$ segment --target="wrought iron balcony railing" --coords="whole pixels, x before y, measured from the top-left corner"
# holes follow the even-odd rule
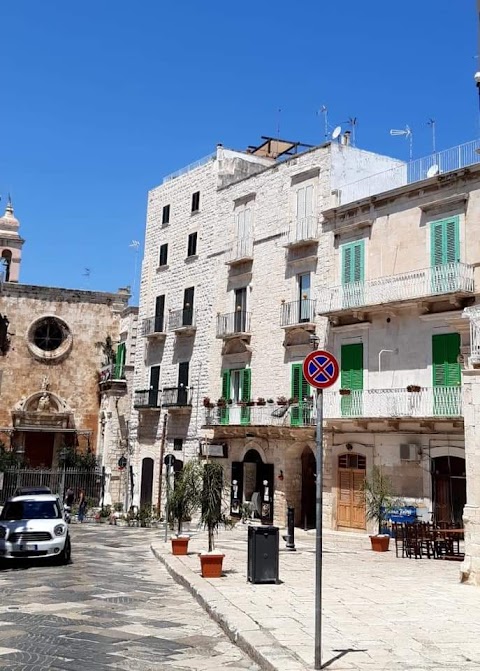
[[[168,330],[177,332],[186,331],[194,331],[196,328],[196,313],[192,306],[177,310],[171,310],[169,313],[168,326]]]
[[[145,318],[142,323],[142,335],[145,337],[160,337],[165,335],[165,320],[163,315]]]
[[[205,421],[206,426],[260,426],[309,427],[314,425],[316,420],[315,409],[312,402],[304,402],[306,403],[288,405],[266,404],[262,406],[234,405],[229,405],[206,410]]]
[[[146,390],[136,390],[134,393],[134,409],[161,409],[161,391],[158,389],[148,389]]]
[[[465,309],[462,316],[470,319],[470,363],[476,367],[480,364],[480,305],[476,305]]]
[[[248,237],[246,238],[240,238],[235,240],[228,254],[226,263],[229,265],[245,262],[253,259],[253,238]]]
[[[180,385],[177,387],[169,387],[163,388],[162,395],[162,406],[167,408],[182,407],[190,407],[192,404],[193,388]]]
[[[251,313],[244,310],[238,310],[231,313],[217,315],[217,321],[216,338],[230,338],[245,335],[249,335],[251,332]]]
[[[318,241],[319,235],[319,224],[315,215],[309,215],[309,216],[293,220],[290,225],[290,228],[287,234],[285,245],[287,247],[292,247],[306,243]]]
[[[308,299],[303,299],[298,301],[294,301],[286,303],[282,303],[280,315],[280,325],[284,328],[300,326],[315,323],[316,300]]]
[[[320,314],[326,314],[379,305],[458,293],[468,294],[474,292],[474,285],[473,266],[457,262],[432,267],[420,270],[358,282],[354,282],[330,288],[320,289],[318,299],[318,310]]]

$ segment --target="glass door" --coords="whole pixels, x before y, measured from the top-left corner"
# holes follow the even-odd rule
[[[246,321],[247,295],[247,291],[246,287],[235,290],[235,301],[234,324],[234,333],[247,333],[246,325]]]
[[[310,297],[311,299],[311,280],[310,273],[306,273],[298,275],[298,323],[303,323],[311,321],[311,312],[310,308],[311,304]]]

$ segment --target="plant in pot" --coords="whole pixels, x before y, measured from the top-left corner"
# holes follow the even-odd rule
[[[222,397],[217,400],[217,405],[219,408],[223,408],[225,407],[227,403],[226,399]]]
[[[288,401],[286,397],[285,396],[281,396],[277,398],[277,403],[279,406],[283,406],[287,405]]]
[[[365,479],[363,489],[365,498],[366,512],[367,519],[375,521],[378,525],[378,533],[374,535],[370,535],[372,550],[379,552],[383,552],[388,551],[390,538],[389,534],[382,534],[382,524],[385,518],[385,514],[391,509],[393,501],[392,485],[389,477],[384,475],[378,466],[373,466],[371,476]]]
[[[407,392],[414,393],[418,393],[421,391],[421,387],[418,385],[408,385],[407,388]]]
[[[202,577],[221,577],[224,554],[216,553],[214,549],[214,538],[219,529],[220,525],[229,526],[230,522],[222,510],[223,478],[223,469],[220,463],[216,462],[209,462],[205,464],[203,472],[203,483],[201,497],[201,522],[208,533],[208,552],[200,554],[201,569]]]
[[[182,534],[182,527],[184,522],[191,519],[193,513],[199,506],[201,502],[203,467],[199,462],[193,460],[188,462],[177,476],[174,489],[169,498],[169,512],[174,525],[176,526],[176,535],[171,537],[172,550],[172,554],[177,555],[186,555],[188,552],[189,535]]]
[[[257,404],[258,406],[262,406],[266,405],[266,401],[265,400],[263,397],[258,397],[257,400]]]

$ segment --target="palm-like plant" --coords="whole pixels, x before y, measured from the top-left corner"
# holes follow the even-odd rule
[[[177,476],[174,489],[169,498],[169,511],[173,520],[177,526],[177,535],[181,534],[183,522],[185,522],[199,506],[201,502],[203,466],[200,463],[192,460],[188,462]]]
[[[212,552],[214,548],[214,535],[218,530],[220,524],[228,524],[228,520],[222,510],[223,474],[223,469],[220,463],[216,462],[209,462],[205,464],[203,474],[203,483],[201,499],[201,521],[208,532],[208,552]]]
[[[371,476],[365,479],[363,489],[365,498],[366,510],[366,516],[368,520],[375,520],[378,524],[378,534],[381,534],[382,524],[385,514],[392,506],[392,498],[393,494],[392,485],[390,478],[384,475],[378,466],[373,466]]]
[[[103,365],[114,364],[116,359],[116,354],[115,350],[113,346],[113,341],[111,337],[107,335],[104,341],[99,341],[95,343],[96,347],[101,350],[104,357]]]

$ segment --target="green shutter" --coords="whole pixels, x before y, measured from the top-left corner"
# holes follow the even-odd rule
[[[457,386],[461,384],[461,367],[457,360],[460,352],[460,335],[456,333],[432,336],[433,387],[443,386],[446,387]]]
[[[249,402],[251,399],[251,369],[247,368],[241,371],[241,402]],[[250,408],[242,406],[241,411],[241,424],[250,424]]]
[[[358,390],[363,390],[363,343],[354,343],[341,346],[341,386],[343,389]],[[361,398],[350,396],[341,396],[341,410],[342,416],[360,416],[362,413],[362,403]]]
[[[120,343],[117,348],[115,360],[114,375],[114,379],[123,379],[124,375],[124,370],[126,354],[126,343]]]
[[[291,398],[298,398],[298,407],[296,406],[291,408],[291,425],[296,426],[303,425],[306,420],[305,414],[310,415],[310,404],[304,400],[310,396],[310,387],[303,375],[303,363],[292,364],[291,387]]]
[[[460,260],[459,245],[459,218],[456,216],[451,218],[437,221],[431,223],[431,265],[435,266],[458,262]]]
[[[342,284],[347,284],[351,282],[352,268],[352,250],[350,245],[344,245],[342,248]]]
[[[354,282],[363,282],[364,278],[364,241],[361,240],[356,242],[348,244],[342,246],[342,284],[348,284]]]
[[[230,370],[225,370],[222,374],[222,396],[227,402],[230,398],[231,394],[230,373]],[[227,404],[224,408],[219,408],[220,418],[220,423],[224,425],[228,425],[229,421],[229,408]]]

